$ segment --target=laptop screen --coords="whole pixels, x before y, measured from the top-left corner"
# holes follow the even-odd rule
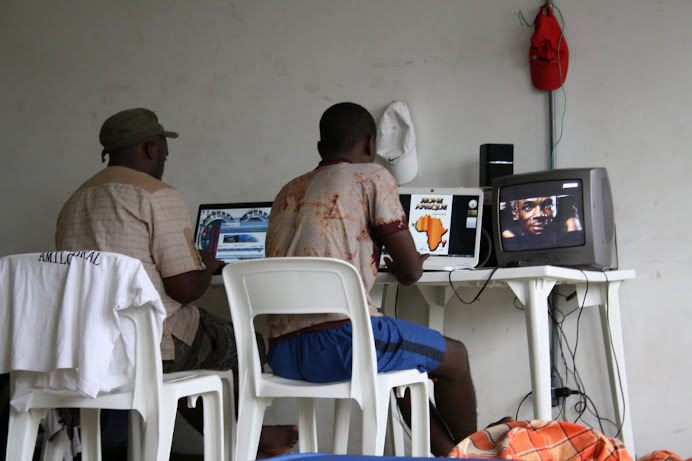
[[[400,188],[400,200],[405,212],[416,248],[419,253],[432,255],[424,262],[424,269],[437,270],[447,270],[457,268],[474,268],[478,263],[480,242],[483,196],[482,190],[475,188]]]
[[[217,259],[228,263],[245,259],[255,259],[265,257],[265,246],[266,234],[272,202],[204,204],[199,207],[195,229],[195,244],[197,248],[214,254]]]

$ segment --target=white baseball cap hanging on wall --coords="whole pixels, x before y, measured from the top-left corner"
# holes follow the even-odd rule
[[[386,160],[385,166],[392,174],[400,186],[413,180],[417,174],[418,168],[415,133],[408,107],[403,101],[392,101],[381,117],[378,129],[376,148],[377,154]]]

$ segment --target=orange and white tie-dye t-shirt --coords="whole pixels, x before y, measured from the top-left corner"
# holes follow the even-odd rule
[[[266,246],[266,257],[303,256],[338,258],[353,264],[361,275],[366,292],[372,288],[378,271],[382,237],[408,228],[404,211],[400,203],[396,181],[385,167],[370,163],[356,165],[338,157],[320,163],[318,168],[293,180],[284,186],[274,201],[270,217]],[[275,315],[268,318],[271,337],[275,337],[328,321],[341,320],[342,316],[335,314],[318,315]],[[381,315],[368,296],[371,316]]]

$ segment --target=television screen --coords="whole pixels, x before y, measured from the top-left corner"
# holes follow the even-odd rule
[[[494,178],[492,195],[493,213],[493,251],[499,267],[542,265],[556,265],[600,270],[617,268],[617,250],[613,203],[608,176],[603,167],[548,170]]]
[[[581,179],[557,180],[507,186],[501,189],[499,201],[501,238],[502,248],[506,251],[514,251],[579,246],[584,245],[585,239],[583,224],[583,188]]]

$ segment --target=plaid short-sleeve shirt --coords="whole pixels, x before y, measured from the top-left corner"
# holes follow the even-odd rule
[[[173,187],[146,174],[128,168],[112,166],[102,170],[86,182],[67,200],[58,217],[56,232],[56,249],[61,250],[98,250],[124,254],[141,260],[146,271],[160,294],[167,313],[164,325],[161,349],[163,360],[172,360],[175,354],[172,335],[190,346],[194,340],[199,321],[199,312],[196,307],[179,303],[166,294],[163,283],[163,278],[203,269],[202,259],[194,245],[188,210],[181,196]]]
[[[381,251],[381,238],[394,232],[407,228],[405,214],[399,199],[396,181],[384,167],[373,164],[353,164],[343,159],[335,158],[321,162],[317,169],[295,179],[284,186],[275,199],[270,216],[266,245],[267,257],[298,256],[331,257],[344,260],[352,264],[359,270],[367,294],[372,287],[377,274]],[[270,329],[270,336],[274,338],[309,326],[344,318],[336,314],[319,315],[274,315],[267,319]],[[368,295],[371,316],[381,315]]]

